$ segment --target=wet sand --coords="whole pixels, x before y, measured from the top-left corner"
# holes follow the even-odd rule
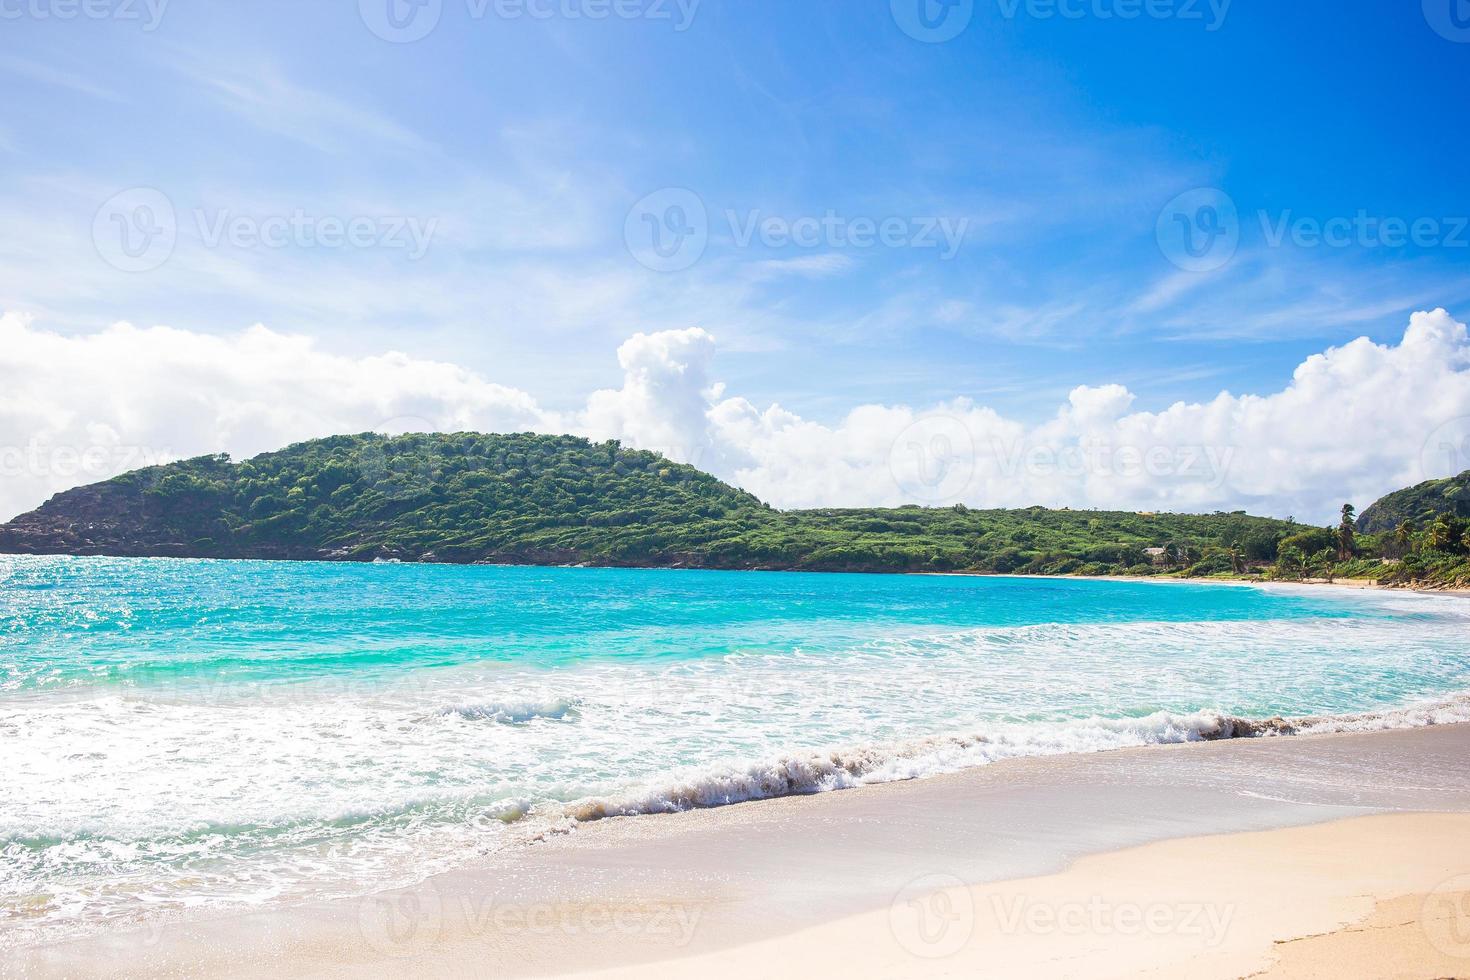
[[[0,973],[19,976],[432,976],[697,973],[802,976],[838,971],[855,976],[1240,976],[1274,968],[1283,976],[1308,976],[1318,969],[1402,965],[1405,976],[1470,976],[1470,860],[1470,725],[1409,730],[1189,744],[1060,757],[1017,759],[948,776],[662,816],[610,819],[490,855],[418,886],[355,900],[173,924],[11,952]]]

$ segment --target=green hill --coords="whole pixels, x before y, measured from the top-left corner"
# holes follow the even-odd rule
[[[1277,541],[1300,527],[1243,514],[1183,515],[1031,509],[920,508],[778,511],[703,472],[650,453],[568,436],[455,434],[341,436],[307,442],[237,463],[224,456],[208,456],[138,471],[58,495],[36,510],[0,527],[0,552],[148,556],[622,565],[875,571],[1154,572],[1161,566],[1142,549],[1171,546],[1167,564],[1200,572],[1228,572],[1234,564],[1274,560]]]
[[[1408,520],[1421,528],[1434,521],[1436,517],[1447,514],[1455,517],[1470,518],[1470,469],[1455,477],[1429,481],[1386,495],[1362,511],[1356,524],[1361,533],[1380,533],[1394,530]]]

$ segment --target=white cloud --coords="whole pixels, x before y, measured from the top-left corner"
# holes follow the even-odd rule
[[[841,253],[827,253],[800,256],[793,258],[764,260],[754,263],[754,273],[759,278],[780,276],[788,274],[820,279],[836,276],[848,271],[856,265],[855,260],[849,255]]]
[[[1219,395],[1206,403],[1178,403],[1158,412],[1129,412],[1135,397],[1120,385],[1076,388],[1051,420],[1029,427],[963,399],[926,408],[862,406],[833,427],[808,423],[775,409],[762,412],[742,400],[723,401],[710,412],[717,440],[741,447],[749,461],[733,474],[747,489],[782,506],[966,502],[986,506],[1059,506],[1188,511],[1231,509],[1325,521],[1342,501],[1364,505],[1385,491],[1470,467],[1470,354],[1465,326],[1440,310],[1414,314],[1400,345],[1378,345],[1364,338],[1307,359],[1284,390],[1268,395]]]
[[[147,464],[219,451],[241,458],[307,438],[372,429],[473,429],[513,431],[558,426],[558,419],[539,410],[529,394],[484,381],[455,365],[411,358],[398,352],[354,359],[320,351],[309,338],[278,334],[259,325],[225,338],[163,327],[140,329],[122,322],[95,334],[67,337],[37,329],[24,317],[8,313],[0,319],[0,515],[7,517],[36,505],[52,493]]]
[[[781,507],[967,503],[973,506],[1059,506],[1191,511],[1238,509],[1325,522],[1343,500],[1363,505],[1385,491],[1470,465],[1470,345],[1464,324],[1437,310],[1414,314],[1399,345],[1378,345],[1364,338],[1306,359],[1283,391],[1262,395],[1220,394],[1207,402],[1175,404],[1159,411],[1135,411],[1135,396],[1120,384],[1076,388],[1048,420],[1029,425],[962,398],[926,407],[862,405],[832,425],[726,394],[710,375],[716,340],[699,328],[635,334],[618,349],[623,386],[591,393],[582,411],[563,414],[544,409],[526,392],[498,385],[458,366],[394,353],[352,358],[320,350],[312,340],[255,327],[229,337],[122,324],[80,337],[47,333],[16,313],[0,317],[0,517],[32,507],[54,492],[149,462],[225,450],[239,457],[329,433],[381,430],[570,431],[659,450],[713,471]]]
[[[639,332],[618,348],[618,361],[624,372],[623,388],[593,392],[577,428],[597,439],[616,438],[644,448],[655,449],[680,462],[699,462],[710,444],[710,432],[705,416],[714,392],[708,378],[708,366],[714,350],[714,339],[702,329],[692,328],[647,334]]]

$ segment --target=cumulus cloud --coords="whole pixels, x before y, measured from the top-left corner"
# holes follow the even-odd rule
[[[541,410],[527,393],[488,382],[452,364],[415,359],[396,352],[354,359],[321,351],[310,338],[280,334],[258,325],[232,336],[215,336],[162,327],[141,329],[124,322],[90,335],[64,336],[37,329],[27,317],[0,315],[0,520],[37,505],[52,493],[149,464],[225,450],[240,458],[302,440],[342,432],[482,429],[497,432],[557,428],[561,420]]]
[[[1365,504],[1386,490],[1470,467],[1470,347],[1465,326],[1442,309],[1414,314],[1399,344],[1376,344],[1365,337],[1306,359],[1283,390],[1262,395],[1221,393],[1209,401],[1136,411],[1136,397],[1121,385],[1079,386],[1039,424],[1009,418],[965,398],[923,407],[861,405],[832,424],[805,419],[777,405],[760,406],[725,391],[710,375],[716,340],[700,328],[635,334],[616,352],[625,376],[621,388],[592,392],[581,411],[562,414],[545,410],[527,393],[496,384],[454,365],[392,353],[352,359],[321,350],[311,340],[256,327],[228,337],[120,324],[91,335],[62,337],[12,313],[0,318],[0,516],[32,508],[51,493],[151,462],[220,450],[241,457],[299,440],[337,432],[455,430],[572,432],[652,449],[705,468],[782,507],[886,505],[1061,506],[1153,510],[1239,509],[1324,522],[1343,500]]]
[[[709,382],[708,370],[714,351],[714,339],[703,329],[693,328],[647,334],[639,332],[620,346],[617,353],[625,378],[621,389],[594,391],[577,428],[593,438],[623,440],[640,448],[655,449],[680,462],[700,462],[711,445],[706,415],[711,400],[721,392]]]
[[[1028,426],[964,399],[925,408],[863,406],[830,428],[733,398],[711,407],[717,441],[739,446],[748,461],[731,475],[754,493],[785,506],[927,503],[990,506],[1058,506],[1187,511],[1237,509],[1325,522],[1340,502],[1365,504],[1390,489],[1470,468],[1470,350],[1465,327],[1442,309],[1414,314],[1400,344],[1382,345],[1363,338],[1306,359],[1284,391],[1263,395],[1220,394],[1206,403],[1177,403],[1157,412],[1131,411],[1136,397],[1122,386],[1078,387],[1050,420]]]

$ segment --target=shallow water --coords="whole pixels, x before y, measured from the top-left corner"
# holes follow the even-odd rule
[[[344,894],[409,882],[522,836],[608,813],[648,812],[945,772],[1012,756],[1084,751],[1239,733],[1243,719],[1314,716],[1305,729],[1394,727],[1470,717],[1470,603],[1415,595],[1080,580],[0,557],[0,945],[86,930],[108,921]]]

